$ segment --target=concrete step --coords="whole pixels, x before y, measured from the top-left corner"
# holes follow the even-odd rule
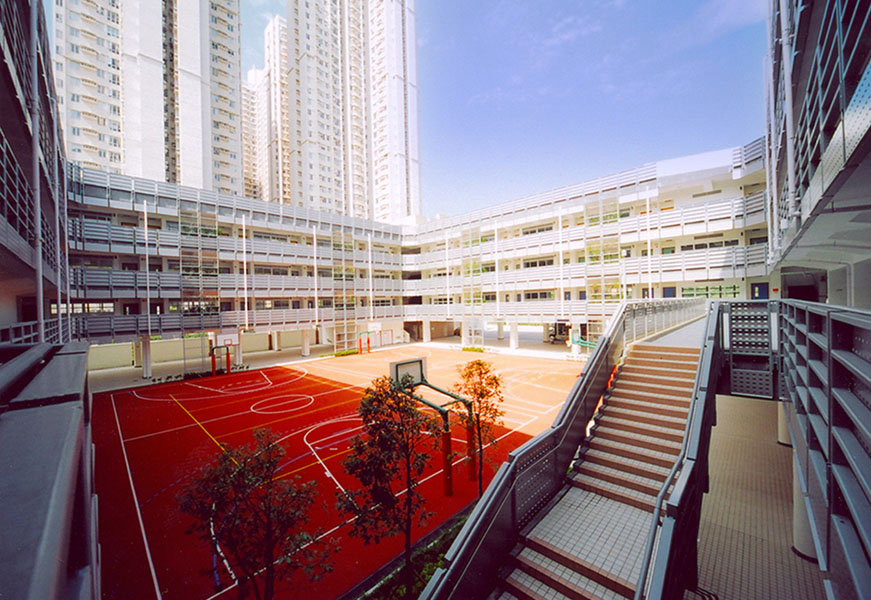
[[[511,574],[506,582],[515,585],[519,583],[541,598],[550,599],[567,598],[573,600],[619,600],[632,597],[611,588],[616,588],[634,592],[632,584],[607,573],[604,569],[581,560],[540,539],[528,538],[525,542],[522,550],[514,559],[515,570]]]
[[[677,346],[669,346],[641,343],[633,345],[630,349],[630,354],[634,352],[658,352],[662,354],[675,354],[683,356],[690,356],[698,359],[701,350],[699,347]]]
[[[605,440],[631,446],[641,451],[650,450],[668,455],[675,456],[679,454],[682,440],[665,439],[659,436],[659,432],[655,435],[649,435],[646,429],[637,427],[625,428],[614,427],[612,423],[602,423],[594,432],[594,440]]]
[[[639,365],[632,361],[627,361],[624,365],[621,374],[628,374],[635,373],[647,375],[687,379],[694,381],[697,368],[697,363],[687,363],[684,368]]]
[[[678,407],[689,408],[691,401],[691,397],[686,395],[682,396],[671,395],[667,395],[664,390],[660,390],[656,393],[650,393],[649,391],[632,389],[627,388],[621,385],[620,381],[617,382],[611,391],[611,398],[624,398],[654,403],[654,404],[667,405]]]
[[[628,357],[624,365],[629,364],[636,366],[681,370],[696,369],[698,363],[683,360],[679,357],[676,359],[670,358],[666,358],[656,353],[645,353]]]
[[[676,398],[680,398],[689,399],[692,394],[692,386],[688,387],[668,386],[645,380],[625,380],[620,376],[615,383],[614,389],[634,390],[649,394],[658,394]]]
[[[627,472],[622,469],[590,462],[584,461],[577,470],[579,474],[595,479],[633,490],[637,492],[655,497],[661,488],[662,480],[658,481],[645,476]]]
[[[502,581],[501,585],[511,597],[515,597],[521,600],[572,600],[571,597],[560,593],[553,589],[541,590],[542,585],[542,581],[518,567],[516,562],[515,567],[513,571]],[[588,600],[600,600],[602,599],[591,598]],[[546,592],[544,594],[536,590]]]
[[[665,480],[670,469],[670,463],[663,465],[653,464],[646,461],[603,450],[599,447],[591,448],[583,456],[583,462],[602,466],[621,471],[655,481],[661,482]]]
[[[570,484],[581,489],[635,508],[652,513],[655,507],[658,488],[654,494],[644,492],[602,479],[581,473],[570,479]],[[665,505],[663,504],[660,510],[664,513]],[[667,500],[668,495],[664,496]]]
[[[662,405],[651,402],[644,401],[612,396],[608,401],[607,407],[619,408],[637,412],[648,413],[685,421],[688,415],[687,408],[678,407],[667,405]]]
[[[665,415],[661,415],[639,410],[609,404],[604,409],[604,415],[602,420],[610,423],[612,419],[618,419],[624,421],[631,421],[635,423],[642,423],[654,427],[682,433],[686,426],[686,418],[676,418]]]
[[[655,467],[669,470],[673,464],[677,452],[669,453],[618,441],[606,439],[601,436],[595,436],[589,443],[588,455],[592,451],[600,452],[605,455],[612,455],[626,460],[640,462]]]
[[[642,382],[666,389],[681,388],[693,389],[694,379],[690,379],[663,375],[656,375],[633,372],[632,369],[626,370],[625,366],[618,379],[625,382]]]

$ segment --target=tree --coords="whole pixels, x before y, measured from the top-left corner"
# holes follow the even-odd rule
[[[363,539],[365,544],[376,543],[382,538],[403,533],[405,538],[405,593],[408,597],[412,588],[411,547],[412,529],[415,524],[422,526],[431,515],[425,511],[425,498],[418,490],[421,475],[430,463],[433,446],[439,444],[439,425],[438,420],[420,411],[416,400],[396,387],[388,376],[383,376],[374,380],[365,391],[359,410],[364,430],[352,440],[350,453],[343,463],[346,472],[360,481],[361,489],[348,491],[339,496],[339,508],[355,517],[350,533]]]
[[[467,412],[460,412],[461,421],[465,426],[474,428],[476,448],[474,450],[478,455],[477,467],[478,471],[478,486],[479,498],[483,493],[483,474],[484,450],[487,445],[495,445],[497,441],[494,428],[502,425],[501,417],[505,414],[500,405],[504,399],[501,389],[502,383],[500,376],[493,371],[491,363],[481,360],[473,360],[458,368],[460,381],[455,384],[453,391],[471,402],[472,406],[471,415]]]
[[[187,533],[198,532],[201,538],[213,545],[216,554],[228,561],[238,577],[239,598],[246,598],[250,587],[258,600],[273,599],[276,580],[290,577],[293,571],[302,569],[313,581],[332,568],[327,559],[332,549],[317,539],[317,533],[303,531],[315,499],[315,482],[301,483],[276,475],[285,453],[278,443],[278,435],[264,429],[256,429],[253,443],[239,448],[224,446],[224,451],[213,461],[203,466],[179,498],[181,510],[195,519]],[[255,579],[262,572],[262,580]]]

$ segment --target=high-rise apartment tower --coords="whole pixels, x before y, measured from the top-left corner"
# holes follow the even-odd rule
[[[69,159],[85,166],[232,193],[243,193],[241,132],[240,43],[239,0],[91,0],[84,2],[57,0],[54,4],[54,69]]]
[[[267,84],[259,89],[268,99],[248,95],[250,101],[268,112],[269,128],[268,137],[257,142],[268,147],[268,166],[255,169],[268,173],[261,191],[263,198],[302,207],[394,222],[416,217],[420,214],[415,17],[414,0],[312,0],[288,2],[287,18],[275,17],[264,32]],[[258,152],[246,153],[245,161],[256,161]]]

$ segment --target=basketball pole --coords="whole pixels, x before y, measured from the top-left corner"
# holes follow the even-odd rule
[[[443,413],[443,417],[442,448],[444,476],[443,480],[444,484],[444,493],[447,498],[453,496],[452,469],[452,450],[451,446],[452,442],[448,413]]]
[[[470,467],[468,473],[469,473],[468,477],[471,482],[477,479],[477,462],[475,436],[475,430],[474,426],[471,422],[466,426],[467,442],[467,456]],[[470,414],[470,419],[472,418]]]
[[[411,391],[403,388],[398,388],[405,394],[417,401],[433,409],[439,413],[442,418],[443,426],[441,441],[443,461],[443,474],[444,490],[445,496],[453,496],[451,435],[449,417],[449,411],[445,408],[431,402],[415,394]]]

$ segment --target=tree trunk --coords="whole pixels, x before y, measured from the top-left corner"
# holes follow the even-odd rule
[[[271,507],[266,509],[266,526],[264,548],[265,574],[263,600],[272,600],[274,595],[275,568],[274,561],[274,535],[271,510]],[[269,493],[272,491],[271,486],[272,482],[270,481]],[[271,494],[268,498],[271,504]]]
[[[410,457],[406,457],[406,473],[405,524],[405,577],[406,585],[404,598],[412,598],[412,591],[413,577],[411,561],[411,538],[412,534],[411,493],[409,486],[412,478]]]
[[[480,419],[480,415],[476,413],[476,428],[478,460],[478,495],[480,499],[483,494],[483,443]]]

